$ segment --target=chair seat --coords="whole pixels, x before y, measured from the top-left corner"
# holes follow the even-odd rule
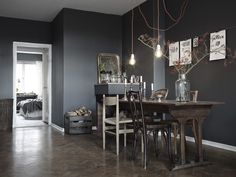
[[[120,134],[124,134],[133,133],[134,132],[133,129],[120,129],[118,133]],[[105,132],[111,134],[116,135],[116,129],[112,129],[108,130],[105,130]]]
[[[105,121],[104,122],[109,124],[116,125],[116,117],[113,117],[105,119]],[[119,121],[120,124],[125,123],[132,123],[132,119],[130,118],[120,118]]]

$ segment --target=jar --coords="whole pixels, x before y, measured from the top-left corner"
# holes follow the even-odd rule
[[[179,74],[179,78],[178,79],[175,83],[176,100],[177,101],[182,102],[186,102],[190,101],[190,83],[188,79],[186,78],[186,74]]]

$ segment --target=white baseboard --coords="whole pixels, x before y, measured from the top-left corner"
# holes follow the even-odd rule
[[[211,141],[205,140],[204,141],[203,139],[202,144],[218,148],[231,151],[236,152],[236,146],[233,146],[224,144]],[[186,136],[186,140],[190,142],[195,142],[193,137]]]
[[[53,123],[51,123],[51,126],[57,130],[63,133],[64,133],[64,128],[61,127]]]
[[[236,146],[233,146],[225,144],[215,142],[207,140],[202,140],[202,144],[205,145],[218,148],[231,151],[236,152]],[[193,142],[195,142],[194,138],[189,136],[186,136],[186,141]],[[160,133],[159,131],[158,136],[161,136],[161,132]],[[180,137],[178,134],[177,138],[179,139]],[[172,137],[174,137],[172,133],[171,136]]]

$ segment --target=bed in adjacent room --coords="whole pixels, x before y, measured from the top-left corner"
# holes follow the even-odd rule
[[[40,99],[28,99],[26,100],[20,101],[17,105],[17,106],[19,109],[19,114],[25,117],[25,119],[42,119],[42,100]]]

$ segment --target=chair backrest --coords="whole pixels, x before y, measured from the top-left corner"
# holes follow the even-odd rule
[[[191,99],[190,97],[191,101],[195,101],[196,103],[198,96],[198,90],[193,90],[195,91],[190,91],[190,95]]]
[[[167,98],[168,94],[168,89],[164,88],[162,89],[160,89],[153,92],[151,96],[151,99],[158,99],[159,95],[161,95],[161,99],[165,100]]]
[[[118,95],[114,96],[107,96],[103,95],[103,119],[107,118],[106,117],[106,106],[116,106],[116,116],[118,122],[119,112],[119,97]]]
[[[135,128],[136,130],[140,128],[140,124],[141,122],[143,126],[145,122],[144,121],[143,107],[142,102],[141,92],[139,91],[134,91],[130,90],[129,92],[128,90],[127,96],[130,107],[130,109],[131,113],[134,126],[134,130]]]
[[[103,95],[103,102],[106,106],[110,106],[117,105],[118,97],[117,99],[118,95],[114,96],[107,96]]]

